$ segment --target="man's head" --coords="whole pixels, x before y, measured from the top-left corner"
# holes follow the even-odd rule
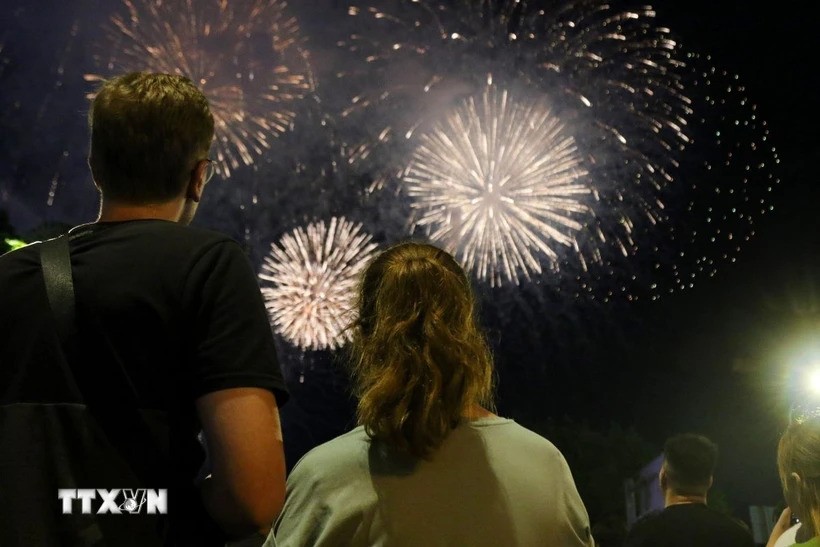
[[[197,202],[199,197],[190,186],[201,179],[209,162],[207,158],[214,132],[214,122],[207,99],[189,79],[181,76],[135,72],[103,82],[92,101],[89,116],[91,143],[89,162],[95,182],[106,200],[132,205],[142,205],[163,203],[185,194]]]
[[[660,480],[662,489],[681,496],[705,496],[712,484],[713,473],[717,462],[718,452],[717,445],[704,436],[690,433],[686,433],[670,437],[666,442],[664,448],[664,459],[660,475]]]

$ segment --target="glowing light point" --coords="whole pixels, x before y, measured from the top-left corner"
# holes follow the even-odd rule
[[[820,365],[818,365],[808,374],[807,381],[807,386],[810,391],[816,395],[820,396]]]

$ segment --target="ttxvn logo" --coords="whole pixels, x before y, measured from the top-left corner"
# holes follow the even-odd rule
[[[81,512],[85,514],[121,514],[125,513],[136,514],[142,513],[149,514],[167,514],[167,489],[161,489],[68,489],[58,489],[58,497],[62,502],[62,514],[73,514],[76,503],[79,499]]]

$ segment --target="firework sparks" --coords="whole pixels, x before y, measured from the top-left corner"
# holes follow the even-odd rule
[[[215,120],[216,141],[215,145],[218,168],[223,176],[228,176],[242,164],[249,165],[270,146],[271,139],[288,130],[294,119],[293,102],[302,98],[312,86],[305,53],[300,46],[299,27],[294,17],[288,15],[286,2],[277,0],[251,0],[240,2],[221,0],[122,0],[128,15],[115,14],[106,30],[107,42],[99,45],[104,51],[94,57],[107,74],[143,70],[184,75],[200,86],[209,100]],[[103,79],[100,74],[88,74],[85,79],[92,81]]]
[[[355,317],[354,307],[358,277],[374,254],[377,245],[371,242],[371,236],[363,232],[361,225],[349,221],[342,217],[333,217],[328,224],[321,222],[310,223],[306,228],[299,227],[284,235],[277,244],[272,244],[270,254],[265,258],[259,278],[271,285],[261,288],[274,329],[290,342],[301,349],[336,349],[349,340],[348,326]]]
[[[633,291],[653,294],[691,287],[693,276],[714,273],[714,261],[731,258],[740,246],[725,251],[715,244],[713,257],[691,255],[690,247],[708,233],[718,231],[718,242],[729,229],[693,230],[692,217],[734,220],[749,226],[765,201],[749,176],[730,171],[745,164],[762,179],[777,161],[766,141],[765,125],[753,111],[747,124],[735,113],[749,108],[737,103],[736,83],[721,87],[716,78],[701,77],[702,63],[676,41],[669,29],[657,23],[653,8],[623,9],[593,0],[568,1],[538,8],[518,0],[457,0],[448,3],[420,0],[400,0],[381,7],[351,7],[348,12],[353,31],[338,45],[357,57],[359,65],[337,72],[341,86],[349,86],[349,98],[338,106],[349,127],[343,133],[349,164],[374,181],[367,191],[374,194],[389,188],[408,197],[415,214],[408,227],[411,233],[423,228],[432,239],[456,252],[477,276],[494,284],[531,278],[547,267],[550,275],[537,277],[552,284],[571,283],[573,293],[614,298],[617,293],[633,300]],[[484,108],[486,92],[497,102],[505,89],[509,93],[503,118],[527,120],[508,126]],[[530,188],[531,195],[511,197],[488,183],[502,171],[509,177],[504,190]],[[555,161],[555,176],[530,170],[540,157]],[[729,132],[736,140],[727,160],[716,158],[716,139],[725,150]],[[707,190],[721,184],[724,198],[719,204]],[[496,91],[487,91],[486,74],[492,74]],[[541,179],[538,191],[527,173]]]
[[[667,29],[652,24],[655,14],[650,8],[622,11],[590,1],[572,2],[551,11],[530,11],[523,2],[464,1],[443,5],[419,1],[400,2],[391,13],[377,8],[351,8],[349,15],[368,21],[368,27],[387,29],[384,33],[355,33],[343,45],[363,58],[370,81],[386,81],[386,88],[373,88],[364,81],[343,114],[356,123],[351,138],[349,161],[375,174],[374,191],[396,180],[421,212],[411,229],[426,227],[432,238],[455,249],[479,277],[497,284],[502,278],[515,282],[548,264],[553,272],[568,266],[587,272],[589,262],[605,263],[609,254],[631,255],[636,249],[635,230],[652,229],[666,219],[663,196],[689,138],[686,128],[692,109],[681,83],[683,55]],[[493,200],[469,198],[464,183],[477,175],[486,195],[502,188],[513,193],[489,208]],[[361,136],[360,116],[383,122]],[[436,186],[438,197],[428,194],[419,202],[420,187]],[[486,91],[486,75],[491,73],[499,91]],[[502,172],[510,181],[501,186],[488,180]],[[356,82],[356,70],[340,74],[345,80]],[[437,124],[442,112],[456,112]],[[472,136],[456,136],[469,127]],[[502,112],[484,111],[485,104]]]
[[[542,267],[532,252],[540,251],[554,261],[559,257],[555,246],[574,246],[574,233],[582,228],[585,216],[592,213],[586,203],[591,193],[584,180],[586,174],[573,139],[546,105],[518,101],[507,92],[489,84],[479,99],[469,98],[447,118],[422,135],[403,178],[407,193],[413,199],[411,207],[419,212],[418,225],[427,227],[433,240],[445,243],[452,252],[458,250],[462,262],[481,279],[490,279],[492,285],[500,282],[502,276],[516,282],[519,270],[527,277],[530,270],[540,273]]]

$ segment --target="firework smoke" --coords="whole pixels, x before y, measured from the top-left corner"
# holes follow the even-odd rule
[[[638,286],[659,293],[666,280],[655,270],[672,268],[672,288],[683,288],[684,254],[686,215],[716,202],[693,188],[709,188],[717,172],[681,178],[683,164],[702,170],[725,164],[711,152],[712,137],[732,115],[725,87],[703,85],[700,65],[657,20],[652,8],[625,9],[583,0],[536,10],[525,1],[459,1],[444,3],[407,0],[389,3],[388,7],[351,7],[352,32],[338,44],[359,59],[361,65],[337,74],[351,90],[348,102],[339,106],[349,125],[346,135],[349,164],[372,176],[371,192],[389,188],[409,199],[415,213],[408,230],[423,229],[432,240],[458,255],[477,277],[497,284],[503,280],[517,281],[547,271],[536,280],[553,284],[572,283],[575,293],[599,293],[606,299],[619,292],[630,298]],[[532,131],[534,119],[554,128],[573,153],[556,161],[556,173],[571,164],[566,186],[530,169],[541,158],[554,157],[556,141]],[[505,196],[503,212],[487,195],[490,169],[507,175],[506,189],[531,188],[526,200]],[[736,141],[743,150],[760,143],[760,120]],[[537,104],[526,123],[503,123]],[[555,184],[568,195],[540,191]],[[495,98],[506,92],[503,115]],[[528,209],[527,221],[511,222],[502,219],[519,218]],[[758,145],[758,156],[769,156],[770,150]]]

